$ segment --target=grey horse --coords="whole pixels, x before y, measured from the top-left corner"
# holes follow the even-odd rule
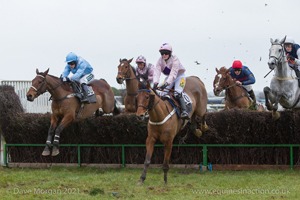
[[[274,75],[272,79],[269,87],[265,87],[264,90],[265,100],[266,106],[268,110],[272,111],[272,118],[275,120],[279,119],[280,113],[277,111],[278,107],[278,102],[284,109],[292,109],[300,107],[300,89],[298,85],[298,80],[294,70],[289,66],[283,44],[286,38],[286,36],[282,39],[276,39],[274,42],[272,38],[270,40],[272,45],[269,51],[269,59],[268,64],[271,71],[274,70]]]

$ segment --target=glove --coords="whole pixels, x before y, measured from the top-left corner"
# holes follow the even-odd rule
[[[161,86],[160,89],[163,90],[170,84],[166,83],[168,82],[164,83],[165,84]]]
[[[158,83],[154,83],[153,88],[155,90],[157,90],[158,86]]]
[[[295,57],[294,57],[290,55],[288,55],[287,58],[288,61],[295,61]]]
[[[63,77],[62,80],[64,82],[69,82],[71,80],[67,77]]]

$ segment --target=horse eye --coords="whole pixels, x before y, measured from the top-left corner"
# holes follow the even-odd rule
[[[279,49],[279,52],[283,51],[281,50],[283,49]]]

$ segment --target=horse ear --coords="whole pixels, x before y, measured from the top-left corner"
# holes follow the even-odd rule
[[[121,59],[119,59],[120,64],[121,63]]]
[[[272,45],[273,43],[274,42],[272,38],[270,38],[270,41]]]
[[[280,44],[283,44],[285,41],[287,36],[285,36],[280,42]]]
[[[47,75],[49,71],[49,67],[44,73],[46,75]]]
[[[134,58],[132,58],[128,60],[128,63],[131,63],[133,59]]]
[[[219,74],[219,69],[218,71],[217,66],[215,69],[218,74]]]
[[[37,67],[36,72],[36,74],[39,74],[39,71]]]

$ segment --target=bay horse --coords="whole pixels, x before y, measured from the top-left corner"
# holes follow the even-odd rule
[[[126,94],[124,98],[125,112],[130,113],[135,113],[137,108],[136,107],[136,97],[138,89],[138,80],[135,73],[135,69],[132,67],[130,63],[132,62],[133,58],[132,58],[128,60],[126,59],[119,59],[120,63],[118,66],[118,73],[116,79],[117,83],[122,84],[124,81],[125,79],[126,85]]]
[[[239,109],[248,109],[252,105],[252,101],[250,99],[246,90],[241,86],[236,85],[235,81],[231,76],[228,69],[226,67],[222,67],[219,69],[216,68],[217,75],[216,73],[214,81],[213,83],[215,96],[219,96],[222,91],[225,90],[225,110],[236,108]]]
[[[298,79],[296,75],[294,70],[289,66],[284,48],[284,43],[286,36],[282,40],[276,39],[274,42],[272,38],[270,39],[271,45],[269,52],[269,57],[268,64],[270,69],[274,71],[274,75],[271,80],[270,87],[264,87],[265,103],[268,110],[272,111],[272,117],[275,121],[280,118],[280,114],[281,113],[277,112],[278,106],[278,102],[284,109],[294,109],[300,107],[300,89],[298,85]]]
[[[150,164],[155,144],[157,140],[161,141],[164,145],[164,159],[163,164],[164,178],[164,182],[167,183],[167,175],[169,168],[169,162],[172,150],[173,141],[178,132],[186,125],[186,120],[183,120],[175,114],[175,109],[168,100],[164,100],[151,88],[149,82],[146,87],[141,87],[138,92],[137,99],[137,104],[138,106],[136,114],[139,117],[145,117],[148,113],[149,119],[147,126],[148,134],[146,141],[146,154],[143,171],[140,179],[140,183],[143,183],[146,178],[147,170]],[[208,127],[205,120],[207,105],[207,92],[203,82],[197,76],[191,76],[186,78],[186,83],[184,91],[190,98],[192,104],[191,108],[190,117],[191,128],[194,129],[194,133],[197,137],[201,136],[203,132],[207,131]],[[141,83],[138,85],[142,86]]]
[[[36,77],[32,81],[32,85],[27,93],[27,100],[32,101],[40,95],[48,91],[51,95],[52,101],[51,107],[52,109],[51,120],[51,124],[49,129],[45,147],[42,153],[43,156],[49,156],[52,147],[52,156],[55,156],[59,154],[59,143],[60,135],[64,128],[65,128],[73,122],[85,119],[93,115],[94,112],[99,113],[100,107],[104,113],[108,113],[119,114],[119,111],[116,107],[114,96],[114,94],[109,84],[103,79],[99,80],[95,80],[91,81],[88,85],[92,87],[96,96],[97,102],[89,104],[81,104],[79,100],[75,95],[70,83],[64,82],[59,78],[52,75],[48,74],[49,68],[44,72],[40,72],[36,68]],[[52,143],[52,141],[54,134],[54,139]]]

